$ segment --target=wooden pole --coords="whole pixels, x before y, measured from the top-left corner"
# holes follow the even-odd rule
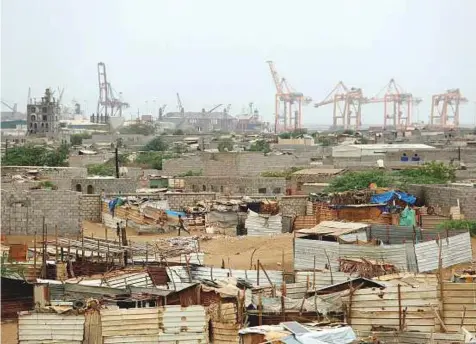
[[[36,238],[37,233],[35,230],[34,235],[34,267],[35,279],[37,276],[37,254],[36,250],[37,246],[37,236]]]
[[[259,294],[258,299],[259,299],[258,310],[258,323],[260,327],[262,324],[262,299],[261,294]]]
[[[84,252],[85,254],[84,249],[84,233],[85,232],[81,231],[81,238],[82,254],[82,260],[84,260]]]
[[[56,224],[55,227],[55,260],[58,261],[58,228]]]
[[[316,256],[314,255],[313,272],[313,289],[316,290]]]
[[[329,257],[326,250],[324,248],[324,252],[326,256],[328,263],[329,269],[331,280],[331,285],[335,284],[334,283],[332,269]]]
[[[260,261],[258,258],[257,263],[257,284],[259,287],[260,282],[259,284],[260,280],[260,272],[259,274],[260,268]]]
[[[148,248],[148,243],[146,243],[146,264],[148,264],[148,251],[149,253]]]
[[[399,283],[397,287],[398,293],[398,304],[399,322],[399,331],[403,331],[402,320],[402,311],[401,294],[401,286]]]

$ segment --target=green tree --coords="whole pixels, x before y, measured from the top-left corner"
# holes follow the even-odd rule
[[[218,145],[218,149],[220,152],[231,151],[233,150],[234,143],[233,140],[229,139],[223,139],[219,141]]]
[[[88,139],[92,138],[92,135],[88,133],[81,133],[77,134],[72,134],[70,137],[70,142],[72,146],[81,145],[83,140],[84,139]]]
[[[56,148],[29,145],[9,148],[7,154],[2,157],[2,165],[7,166],[68,166],[68,162],[67,162],[69,150],[69,146],[63,143],[60,147]]]
[[[269,152],[271,151],[269,143],[265,140],[258,140],[252,144],[251,145],[249,150],[251,151],[268,153]]]
[[[143,123],[137,123],[127,126],[121,128],[119,132],[122,134],[128,134],[143,135],[147,136],[156,134],[155,133],[155,128],[151,125]]]
[[[115,174],[115,167],[113,164],[109,163],[105,163],[103,164],[92,164],[87,166],[87,169],[88,175],[107,176],[114,176]]]
[[[184,131],[181,129],[177,129],[173,131],[173,135],[178,135],[176,136],[183,135],[184,135]]]
[[[143,150],[148,151],[163,151],[167,150],[168,146],[167,145],[162,139],[160,136],[157,136],[146,144]]]

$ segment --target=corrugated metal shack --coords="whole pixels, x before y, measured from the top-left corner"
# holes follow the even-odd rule
[[[1,277],[1,319],[16,318],[17,316],[17,312],[27,309],[33,309],[33,285],[28,283],[19,276],[12,276],[10,277]]]
[[[395,226],[384,227],[365,224],[325,221],[310,229],[304,229],[296,232],[294,240],[294,270],[331,269],[333,271],[340,271],[341,265],[340,260],[349,258],[356,259],[364,258],[373,264],[382,263],[393,265],[398,271],[425,272],[438,268],[438,255],[441,247],[444,268],[472,260],[472,251],[469,231],[460,230],[448,230],[444,231],[424,230]],[[440,240],[428,240],[439,236]],[[397,244],[400,240],[401,244]]]

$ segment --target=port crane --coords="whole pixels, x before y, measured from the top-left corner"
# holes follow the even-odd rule
[[[181,99],[179,93],[176,93],[177,99],[177,107],[179,111],[182,116],[184,115],[184,107],[183,107]]]
[[[312,98],[303,96],[303,93],[295,91],[294,89],[285,78],[280,77],[276,69],[273,61],[265,61],[268,63],[273,80],[276,88],[275,101],[275,132],[300,129],[302,128],[302,105],[308,105],[312,100]],[[281,106],[283,111],[281,114]]]
[[[410,93],[406,92],[397,84],[393,78],[381,89],[381,91],[373,97],[365,99],[365,103],[384,103],[384,126],[385,130],[389,125],[395,129],[406,128],[412,124],[413,106],[420,104],[423,99],[415,97]]]
[[[97,106],[97,117],[99,123],[99,118],[101,118],[101,121],[107,122],[109,117],[117,116],[122,117],[122,113],[123,109],[128,108],[129,104],[121,99],[122,97],[122,93],[116,94],[107,78],[106,67],[105,63],[99,62],[97,66],[98,71],[99,96]]]
[[[432,102],[430,116],[430,126],[437,126],[445,128],[458,127],[459,125],[459,108],[460,104],[467,103],[468,99],[462,96],[459,89],[449,89],[445,93],[434,95],[432,97]]]
[[[362,123],[362,105],[366,99],[363,96],[362,89],[353,87],[349,88],[340,80],[337,84],[322,101],[314,104],[316,108],[333,103],[333,128],[335,129],[341,127],[346,130],[348,129],[359,130]]]

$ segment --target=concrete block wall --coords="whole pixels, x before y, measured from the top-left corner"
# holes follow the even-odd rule
[[[2,200],[1,209],[1,215],[2,233],[7,234],[26,234],[31,235],[35,233],[41,235],[42,231],[43,217],[49,234],[54,234],[56,225],[60,234],[75,234],[79,233],[81,222],[81,194],[77,192],[66,190],[33,190],[20,193],[13,193],[2,190],[1,196]]]
[[[170,209],[180,211],[189,206],[193,206],[199,201],[208,200],[212,200],[216,199],[216,193],[208,192],[192,193],[189,192],[185,193],[165,193],[164,196],[165,200],[167,200]]]
[[[457,201],[459,198],[461,210],[466,219],[476,220],[476,188],[466,187],[453,187],[449,185],[409,185],[409,192],[414,194],[425,202],[428,206],[437,206],[441,208],[443,215],[449,215],[449,210],[451,206],[457,206]]]
[[[279,204],[280,210],[283,216],[299,216],[306,215],[306,210],[308,199],[308,195],[294,195],[292,196],[284,196],[280,199]]]
[[[71,155],[68,159],[70,168],[71,167],[87,167],[88,165],[95,164],[99,164],[104,163],[115,156],[111,153],[102,153],[104,154],[90,155]]]
[[[101,222],[101,216],[102,208],[101,195],[95,194],[96,195],[81,194],[80,201],[80,216],[81,220],[86,220],[94,222]]]
[[[190,192],[204,192],[202,191],[215,192],[230,195],[271,195],[281,195],[285,193],[286,187],[286,182],[285,178],[263,177],[255,176],[251,177],[235,176],[195,176],[193,177],[184,177],[185,185],[185,191]]]
[[[173,176],[190,171],[202,171],[203,175],[208,176],[255,176],[267,171],[281,171],[294,166],[306,167],[310,167],[312,158],[320,159],[322,156],[314,152],[301,152],[297,154],[290,155],[286,154],[282,155],[272,155],[266,156],[262,153],[252,152],[242,152],[238,153],[230,152],[225,152],[221,153],[203,153],[199,155],[189,156],[176,159],[170,159],[163,162],[163,174]]]
[[[24,175],[27,171],[32,170],[39,170],[39,178],[42,179],[49,180],[56,185],[59,189],[70,190],[71,186],[71,178],[83,178],[87,176],[87,169],[82,167],[53,167],[31,166],[1,166],[2,181],[7,180],[13,175]]]
[[[71,180],[70,185],[71,190],[77,191],[86,194],[100,194],[103,189],[105,193],[135,193],[137,186],[137,181],[129,178],[75,178]]]

